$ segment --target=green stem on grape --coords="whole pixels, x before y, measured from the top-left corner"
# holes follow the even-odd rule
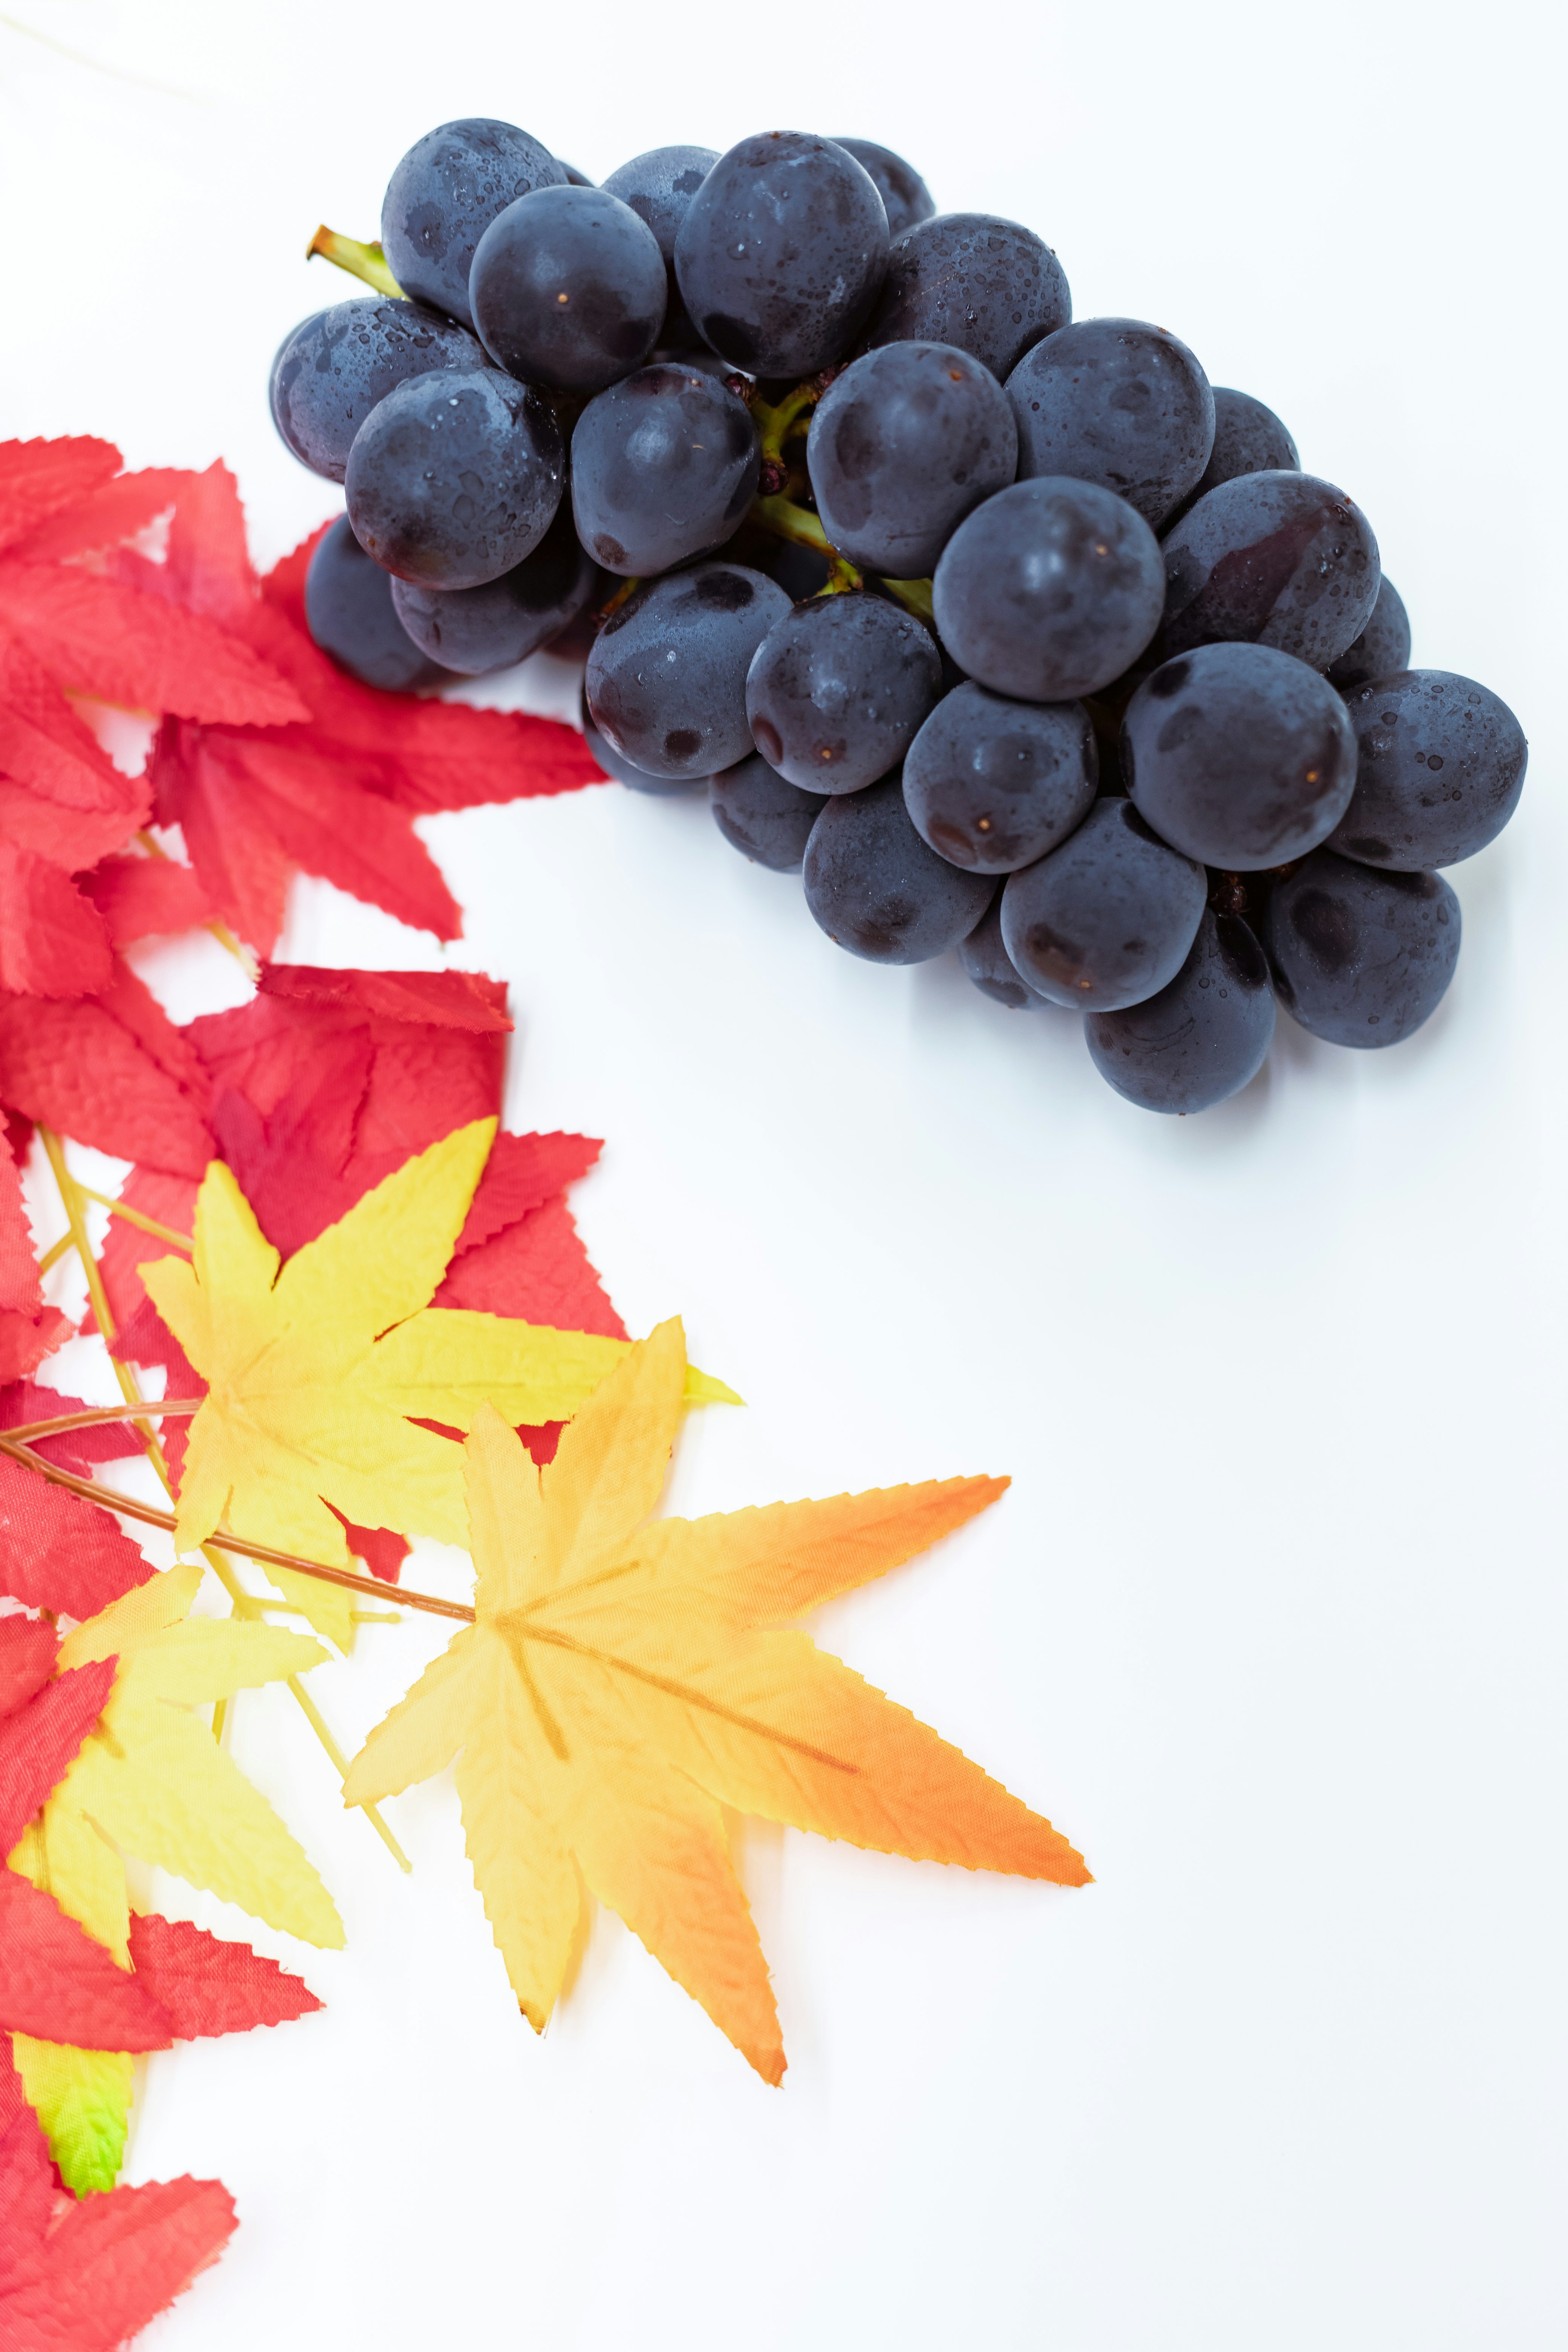
[[[306,250],[306,259],[319,255],[362,280],[378,293],[396,299],[402,297],[402,289],[387,266],[381,243],[356,241],[322,225],[318,227]]]
[[[838,371],[829,368],[802,382],[777,404],[769,404],[749,387],[748,405],[758,429],[761,447],[761,489],[763,496],[775,496],[783,491],[789,471],[783,453],[786,443],[803,430],[801,420],[808,417]]]
[[[815,550],[829,558],[830,576],[823,593],[839,593],[860,589],[865,584],[862,573],[834,549],[817,514],[778,494],[756,498],[749,510],[748,520],[776,536]]]
[[[643,583],[640,577],[633,576],[622,580],[614,593],[598,611],[597,617],[601,623],[606,621],[631,598]]]
[[[888,593],[914,616],[935,632],[931,579],[898,580],[882,576],[881,584]]]

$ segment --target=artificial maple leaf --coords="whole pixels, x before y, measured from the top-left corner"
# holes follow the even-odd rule
[[[39,854],[63,871],[75,871],[124,844],[152,814],[152,785],[145,778],[125,775],[114,765],[44,667],[17,641],[0,633],[0,832],[16,845]]]
[[[47,1678],[0,1719],[0,1857],[10,1853],[68,1768],[100,1716],[115,1680],[116,1661],[111,1655]],[[35,1644],[25,1645],[34,1652],[28,1668],[37,1662]]]
[[[53,1672],[59,1640],[53,1624],[46,1619],[34,1620],[17,1612],[0,1619],[0,1719],[12,1716],[45,1686]]]
[[[144,1452],[142,1442],[129,1422],[104,1423],[31,1442],[31,1450],[42,1458],[81,1476],[91,1477],[98,1464],[135,1457]],[[90,1408],[88,1401],[23,1376],[0,1388],[0,1433]]]
[[[187,1617],[203,1571],[178,1565],[77,1628],[60,1646],[64,1671],[117,1656],[115,1681],[100,1721],[10,1857],[12,1866],[46,1891],[124,1967],[130,1964],[129,1910],[121,1851],[163,1867],[312,1944],[341,1948],[342,1925],[315,1871],[270,1807],[217,1745],[194,1706],[314,1665],[325,1655],[315,1642],[264,1624]],[[131,2061],[122,2052],[67,2046],[18,2034],[16,2061],[66,2182],[79,2193],[110,2187],[121,2164],[132,2088]]]
[[[56,2043],[135,2053],[169,2047],[174,2038],[170,2018],[147,1986],[127,1972],[50,1896],[15,1869],[0,1869],[0,2029]]]
[[[171,858],[118,853],[104,859],[82,879],[82,893],[101,918],[112,947],[120,948],[149,936],[179,934],[209,921],[215,912],[193,869]]]
[[[153,1575],[153,1566],[135,1543],[124,1535],[110,1511],[45,1482],[37,1473],[10,1459],[0,1459],[0,1592],[29,1608],[46,1609],[78,1618],[89,1618]]]
[[[186,1922],[170,1920],[156,1914],[132,1915],[128,1943],[138,1982],[168,2017],[174,2040],[214,2037],[295,2020],[323,2006],[301,1979],[242,1943],[219,1938]]]
[[[213,1154],[213,1139],[206,1123],[207,1081],[186,1037],[169,1022],[145,985],[116,957],[109,984],[95,995],[68,1001],[48,1001],[0,991],[0,1099],[35,1119],[116,1157],[197,1177]]]
[[[33,2115],[17,2093],[16,2074],[0,2042],[0,2338],[8,2352],[113,2352],[164,2309],[224,2248],[237,2223],[233,2200],[219,2182],[189,2179],[119,2188],[77,2203],[56,2196],[47,2146]]]
[[[69,1336],[71,1325],[60,1310],[46,1306],[21,1188],[19,1167],[5,1137],[0,1134],[0,1390],[21,1379]]]
[[[167,1256],[140,1267],[144,1287],[210,1391],[190,1424],[176,1508],[176,1545],[186,1550],[228,1519],[233,1532],[331,1566],[348,1563],[342,1515],[363,1527],[387,1525],[461,1544],[466,1535],[461,1452],[415,1419],[465,1430],[487,1399],[503,1406],[515,1421],[542,1422],[572,1413],[624,1353],[626,1342],[429,1305],[465,1220],[496,1129],[493,1118],[460,1128],[398,1169],[285,1264],[265,1238],[229,1168],[215,1160],[198,1192],[192,1263]],[[345,1596],[295,1570],[268,1570],[288,1597],[317,1623],[335,1626]],[[722,1385],[693,1372],[688,1401],[734,1400]]]
[[[542,2029],[563,1981],[579,1919],[581,1882],[616,1911],[772,2084],[785,2063],[764,1958],[727,1851],[723,1805],[880,1851],[1077,1885],[1089,1874],[1068,1841],[950,1745],[789,1626],[789,1621],[909,1558],[995,1499],[1005,1480],[969,1478],[687,1520],[645,1521],[659,1496],[681,1408],[686,1367],[681,1327],[670,1322],[629,1351],[568,1425],[552,1465],[540,1474],[499,1414],[479,1414],[466,1446],[477,1616],[370,1737],[343,1784],[350,1802],[391,1795],[458,1760],[457,1780],[474,1874],[523,2013]]]

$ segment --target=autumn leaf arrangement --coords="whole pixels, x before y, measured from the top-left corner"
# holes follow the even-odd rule
[[[769,2084],[785,2069],[768,1970],[727,1843],[728,1810],[876,1850],[1075,1885],[1088,1874],[1068,1841],[958,1751],[815,1644],[799,1621],[962,1526],[1007,1483],[972,1476],[688,1520],[657,1515],[684,1414],[739,1401],[689,1361],[679,1321],[631,1342],[586,1255],[566,1202],[601,1148],[582,1137],[500,1128],[509,1022],[503,986],[472,972],[370,972],[270,962],[291,876],[314,872],[448,940],[461,919],[413,824],[418,814],[576,787],[598,775],[572,730],[544,721],[378,695],[338,675],[302,627],[303,549],[258,582],[229,475],[125,471],[107,444],[77,440],[0,446],[0,2344],[106,2352],[134,2334],[223,2250],[237,2215],[218,2181],[121,2184],[139,2063],[177,2041],[290,2025],[320,2006],[301,1979],[243,1944],[145,1906],[150,1866],[318,1949],[343,1943],[334,1900],[289,1830],[232,1760],[225,1734],[245,1690],[283,1683],[353,1805],[405,1868],[384,1801],[455,1765],[465,1843],[498,1953],[524,2019],[542,2029],[562,1992],[585,1905],[613,1908]],[[310,1669],[408,1608],[453,1620],[452,1640],[350,1760],[307,1688]],[[203,923],[252,975],[248,1002],[176,1027],[124,957],[132,941]],[[44,1295],[49,1266],[71,1255],[121,1402],[97,1407],[36,1377],[79,1323]],[[471,1603],[410,1590],[403,1577],[415,1537],[459,1546],[474,1563]],[[87,1188],[72,1144],[125,1164],[117,1195]],[[61,1236],[39,1255],[29,1213],[53,1195]],[[175,1563],[159,1569],[136,1537],[151,1528]]]

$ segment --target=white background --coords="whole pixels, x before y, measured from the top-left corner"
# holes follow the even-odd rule
[[[346,1957],[288,1953],[330,2003],[310,2022],[153,2060],[128,2177],[220,2173],[244,2217],[228,2256],[146,2340],[163,2352],[447,2345],[1016,2352],[1543,2352],[1564,2343],[1563,1646],[1561,1495],[1564,790],[1560,133],[1544,5],[904,4],[847,0],[805,12],[682,0],[576,5],[15,0],[30,22],[142,85],[71,62],[0,25],[7,285],[1,431],[113,435],[132,464],[233,462],[268,561],[332,508],[271,436],[263,394],[268,356],[296,318],[352,289],[299,257],[317,221],[374,236],[385,176],[416,134],[463,112],[515,119],[596,178],[650,144],[732,140],[774,122],[882,138],[922,167],[942,203],[1022,216],[1058,247],[1079,311],[1151,317],[1286,416],[1305,460],[1365,505],[1415,622],[1415,660],[1479,676],[1517,707],[1533,744],[1523,808],[1502,842],[1456,874],[1467,933],[1457,984],[1418,1039],[1384,1055],[1337,1053],[1282,1023],[1269,1069],[1241,1099],[1198,1120],[1145,1118],[1099,1082],[1069,1017],[993,1009],[949,965],[894,972],[851,961],[814,929],[793,881],[748,867],[696,806],[606,790],[434,820],[426,832],[469,918],[452,961],[507,976],[519,1018],[510,1121],[606,1136],[605,1164],[575,1196],[590,1248],[634,1329],[680,1310],[695,1353],[750,1402],[694,1419],[671,1491],[685,1510],[981,1468],[1013,1473],[1012,1493],[972,1531],[818,1621],[818,1633],[1045,1810],[1085,1850],[1099,1883],[1072,1895],[748,1831],[741,1856],[774,1971],[792,2070],[771,2093],[613,1919],[542,2042],[519,2021],[469,1881],[449,1785],[389,1807],[416,1868],[405,1881],[337,1793],[287,1699],[242,1702],[237,1750],[309,1843],[349,1922]],[[298,889],[282,952],[310,961],[437,964],[437,945],[313,884]],[[359,1738],[442,1637],[428,1621],[366,1632],[314,1685],[346,1740]],[[143,961],[181,1014],[234,998],[234,971],[206,945]]]

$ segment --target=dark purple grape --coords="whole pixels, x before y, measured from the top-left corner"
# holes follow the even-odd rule
[[[901,609],[864,593],[839,593],[797,604],[776,621],[752,660],[746,685],[746,711],[753,740],[767,761],[794,785],[831,794],[857,793],[896,767],[942,689],[941,660],[929,630]]]
[[[1457,962],[1461,939],[1460,905],[1449,886],[1436,873],[1381,873],[1321,848],[1272,893],[1265,919],[1264,940],[1279,999],[1301,1026],[1324,1041],[1362,1049],[1400,1043],[1424,1024],[1445,993]]]
[[[652,797],[691,797],[708,788],[709,781],[706,777],[657,777],[637,767],[616,750],[593,724],[584,690],[580,699],[580,722],[586,747],[606,776],[621,782],[627,788]]]
[[[1194,500],[1223,482],[1260,471],[1300,470],[1299,450],[1291,434],[1274,412],[1252,395],[1232,389],[1214,386],[1215,432],[1208,463],[1192,495]]]
[[[493,582],[450,593],[400,580],[393,583],[393,601],[401,624],[416,645],[448,669],[469,676],[516,664],[558,637],[587,605],[594,592],[597,569],[578,542],[568,514],[562,509],[536,549],[520,565]]]
[[[588,660],[585,687],[593,721],[613,748],[647,774],[670,778],[706,778],[737,763],[754,749],[746,716],[746,677],[752,656],[772,626],[789,611],[789,600],[774,583],[746,567],[713,562],[656,581],[635,594],[604,625]]]
[[[395,609],[393,580],[361,548],[344,515],[335,520],[311,555],[306,574],[305,603],[307,625],[314,643],[343,669],[364,684],[385,690],[405,692],[441,682],[450,672],[415,644],[404,628]]]
[[[475,338],[455,321],[412,302],[374,298],[344,301],[305,320],[285,340],[274,361],[269,385],[270,412],[284,444],[313,472],[342,484],[353,439],[369,412],[398,383],[414,376],[443,371],[471,371],[487,365],[486,355]]]
[[[348,515],[362,546],[386,570],[405,579],[447,590],[476,587],[513,569],[542,540],[561,501],[566,465],[559,428],[542,395],[493,369],[416,377],[395,387],[372,412],[354,439],[345,477]]]
[[[721,546],[738,526],[757,490],[761,457],[755,428],[745,404],[710,374],[676,364],[660,362],[639,370],[591,400],[576,425],[572,440],[572,499],[578,534],[601,564],[622,576],[647,576]]]
[[[940,342],[967,352],[1001,381],[1039,339],[1063,327],[1071,317],[1070,292],[1056,255],[1037,234],[1016,222],[983,213],[949,213],[924,219],[895,237],[889,253],[886,281],[867,339],[872,348],[906,341]]]
[[[1117,1092],[1142,1109],[1175,1115],[1203,1111],[1241,1090],[1261,1068],[1272,1039],[1277,1011],[1267,961],[1249,926],[1238,917],[1205,910],[1192,948],[1177,976],[1152,998],[1119,1011],[1089,1013],[1083,1024],[1087,1046],[1096,1067]]]
[[[1238,477],[1205,495],[1171,530],[1163,542],[1166,591],[1163,621],[1156,650],[1162,660],[1203,644],[1231,641],[1261,642],[1326,670],[1365,628],[1374,608],[1381,575],[1377,542],[1364,517],[1337,487],[1300,472],[1274,470]]]
[[[922,725],[906,757],[903,773],[906,803],[916,828],[932,847],[955,865],[983,872],[1005,873],[1033,863],[1068,837],[1095,801],[1099,765],[1093,727],[1081,703],[1037,704],[1009,700],[970,682],[944,697]]]
[[[1205,904],[1206,880],[1203,868],[1156,838],[1128,800],[1105,796],[1061,846],[1008,878],[1003,893],[1002,931],[1009,959],[1029,984],[1057,1003],[1084,1010],[1115,1010],[1144,1001],[1174,979],[1192,947]]]
[[[723,837],[749,858],[775,872],[794,872],[801,869],[807,841],[817,815],[826,804],[826,796],[799,789],[776,773],[760,755],[755,754],[711,779],[710,803],[715,822]]]
[[[937,566],[932,588],[936,625],[945,647],[963,672],[999,693],[1044,703],[1076,699],[1120,678],[1148,644],[1158,623],[1164,580],[1159,547],[1149,526],[1125,501],[1096,485],[1063,478],[1041,478],[1007,488],[983,503],[954,532]]]
[[[955,527],[984,499],[1013,482],[1017,436],[1006,397],[987,368],[951,345],[905,341],[870,352],[853,362],[827,391],[812,418],[806,461],[820,518],[833,545],[853,563],[896,579],[929,576]]]
[[[567,170],[540,142],[515,126],[489,119],[462,119],[445,124],[423,137],[402,157],[390,180],[382,209],[381,239],[386,260],[404,294],[430,305],[471,327],[468,278],[477,246],[490,223],[515,199],[541,186],[564,184]]]
[[[805,895],[809,910],[822,929],[840,946],[867,960],[894,964],[925,961],[956,946],[973,929],[995,888],[994,877],[963,873],[931,850],[909,820],[899,779],[894,776],[856,793],[828,799],[811,831],[804,863]]]
[[[1034,346],[1008,375],[1006,388],[1017,425],[1019,479],[1064,476],[1097,484],[1124,499],[1156,530],[1196,484],[1208,462],[1215,435],[1215,404],[1206,375],[1189,349],[1167,331],[1140,321],[1112,317],[1068,324]]]
[[[1208,645],[1165,663],[1142,683],[1127,707],[1120,748],[1121,777],[1136,806],[1155,832],[1183,853],[1226,870],[1264,870],[1302,856],[1330,836],[1349,804],[1356,772],[1355,740],[1342,700],[1325,678],[1302,662],[1265,645]]]
[[[832,364],[854,341],[881,285],[889,251],[887,217],[875,184],[855,159],[832,142],[792,131],[773,131],[744,140],[719,159],[693,197],[677,236],[675,261],[680,296],[707,342],[731,364],[761,376],[795,380]]]
[[[1417,669],[1381,677],[1352,692],[1346,703],[1358,752],[1353,795],[1330,841],[1331,847],[1368,866],[1407,872],[1453,865],[1484,848],[1507,824],[1521,797],[1528,757],[1527,740],[1512,710],[1488,688],[1461,675]]]
[[[854,156],[870,176],[883,200],[890,237],[897,237],[906,229],[931,216],[936,208],[924,181],[900,154],[872,141],[838,138],[834,142]]]
[[[1410,625],[1403,600],[1385,574],[1381,577],[1374,610],[1360,635],[1326,671],[1331,683],[1342,692],[1378,678],[1391,676],[1408,667],[1412,639]]]
[[[1001,927],[1002,896],[1000,889],[979,923],[958,945],[959,959],[971,982],[990,999],[1011,1009],[1040,1010],[1052,1002],[1024,981],[1007,955]]]
[[[643,364],[655,346],[666,311],[666,268],[653,232],[630,208],[602,190],[563,186],[537,189],[507,207],[487,228],[473,258],[469,293],[477,332],[493,359],[521,381],[567,392],[595,393]]]
[[[608,175],[602,188],[632,208],[655,236],[666,264],[673,264],[676,236],[694,195],[720,158],[719,152],[694,145],[671,145],[643,152]]]

